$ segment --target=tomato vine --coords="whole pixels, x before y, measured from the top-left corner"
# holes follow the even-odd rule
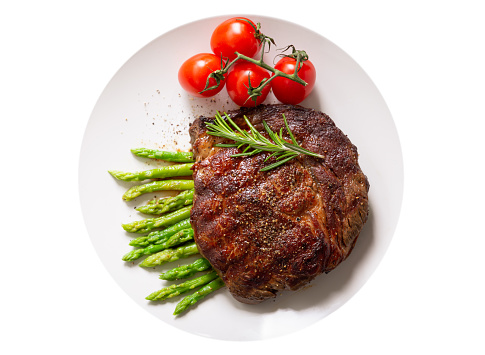
[[[252,63],[274,74],[267,79],[263,79],[257,86],[253,87],[248,77],[248,99],[252,99],[256,103],[257,98],[262,95],[263,88],[270,84],[272,80],[278,77],[286,78],[304,86],[309,84],[298,76],[298,72],[302,62],[307,61],[309,57],[304,50],[298,50],[292,45],[287,46],[283,51],[285,51],[291,48],[293,53],[286,55],[283,55],[296,59],[295,69],[292,74],[285,73],[267,64],[264,60],[266,46],[268,46],[268,52],[271,44],[275,45],[274,40],[260,32],[260,23],[255,27],[250,23],[256,31],[255,35],[261,44],[261,54],[259,59],[255,59],[235,51],[236,57],[232,60],[225,61],[221,56],[221,69],[215,70],[210,73],[207,78],[205,87],[200,93],[218,88],[230,69],[237,61],[242,60]],[[210,79],[215,79],[216,83],[215,85],[210,86]]]

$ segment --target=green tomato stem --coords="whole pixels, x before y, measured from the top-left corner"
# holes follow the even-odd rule
[[[260,60],[253,59],[235,51],[236,58],[224,65],[221,57],[221,69],[213,72],[208,76],[206,86],[201,92],[213,89],[219,86],[220,82],[224,80],[224,76],[235,63],[239,60],[245,60],[273,73],[273,75],[268,79],[262,81],[257,87],[253,87],[249,81],[248,93],[249,97],[255,101],[262,93],[263,88],[269,84],[274,79],[278,77],[284,77],[305,86],[308,84],[297,75],[302,61],[308,60],[308,56],[305,51],[296,50],[293,45],[286,48],[293,48],[293,52],[290,56],[296,59],[296,64],[294,74],[288,74],[276,69],[264,62],[265,47],[267,43],[274,43],[271,38],[263,35],[261,54]],[[209,87],[209,78],[215,78],[217,82],[216,85]]]

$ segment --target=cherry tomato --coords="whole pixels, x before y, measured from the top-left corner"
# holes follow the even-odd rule
[[[192,95],[198,97],[209,97],[215,95],[223,89],[225,82],[221,81],[219,87],[200,93],[205,88],[207,79],[210,73],[221,68],[221,59],[213,54],[211,53],[199,53],[186,60],[181,66],[178,73],[178,80],[183,89]],[[212,78],[209,81],[209,87],[215,85],[216,85],[216,79]]]
[[[226,58],[230,60],[236,58],[236,51],[249,57],[254,57],[259,52],[260,46],[260,41],[255,37],[256,31],[256,25],[249,19],[241,17],[236,17],[227,20],[218,25],[211,36],[210,45],[213,52],[216,56]]]
[[[271,75],[268,71],[252,63],[242,60],[236,62],[226,78],[226,88],[230,97],[237,105],[245,107],[253,107],[258,105],[265,100],[271,88],[269,84],[264,87],[259,97],[258,95],[256,102],[251,98],[249,98],[248,89],[250,87],[257,87],[263,79],[269,79]]]
[[[314,65],[308,60],[300,63],[300,68],[297,75],[308,84],[305,86],[286,78],[278,77],[272,80],[272,89],[275,96],[280,102],[288,104],[293,104],[295,105],[301,103],[311,92],[314,86],[316,79],[316,71]],[[296,65],[296,59],[289,57],[284,57],[278,61],[274,68],[290,75],[294,73]]]

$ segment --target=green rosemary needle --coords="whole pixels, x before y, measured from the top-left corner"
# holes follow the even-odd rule
[[[270,139],[267,138],[257,131],[244,115],[244,119],[249,128],[249,131],[243,130],[225,113],[225,120],[219,112],[216,113],[214,123],[206,123],[208,134],[232,140],[236,143],[224,144],[217,144],[216,147],[236,147],[243,150],[241,153],[232,155],[232,157],[238,157],[254,155],[264,151],[273,153],[267,157],[265,161],[272,157],[276,157],[276,162],[261,169],[261,171],[268,171],[286,163],[300,154],[304,154],[320,158],[325,158],[321,155],[307,150],[299,146],[288,125],[285,115],[283,115],[286,130],[291,140],[291,144],[283,139],[283,128],[281,128],[278,134],[272,131],[263,119],[263,126]]]

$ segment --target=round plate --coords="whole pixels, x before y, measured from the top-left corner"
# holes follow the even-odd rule
[[[120,224],[148,217],[137,212],[134,207],[144,204],[155,195],[140,197],[130,202],[122,202],[121,195],[135,183],[121,182],[111,177],[107,170],[135,171],[152,168],[163,164],[132,156],[130,148],[143,147],[170,150],[190,150],[188,128],[195,117],[236,108],[228,98],[224,90],[215,97],[207,99],[193,98],[180,89],[177,78],[178,68],[184,60],[197,53],[210,51],[209,41],[213,29],[227,17],[208,18],[181,26],[159,37],[147,45],[126,62],[107,85],[93,111],[86,129],[81,151],[79,169],[79,184],[81,204],[87,229],[97,253],[109,272],[125,292],[144,309],[165,322],[187,332],[222,340],[255,340],[284,335],[302,329],[325,317],[343,305],[364,285],[382,258],[392,238],[400,210],[403,186],[403,166],[398,134],[387,106],[374,84],[358,64],[336,45],[320,35],[298,25],[277,19],[259,16],[246,16],[262,24],[262,32],[274,38],[279,49],[291,43],[299,49],[305,49],[317,69],[317,81],[313,93],[300,105],[326,112],[358,148],[360,156],[360,165],[370,181],[370,216],[350,257],[333,271],[319,276],[307,287],[299,291],[282,293],[275,300],[256,305],[245,305],[234,300],[224,288],[205,299],[184,315],[175,318],[172,313],[179,298],[162,303],[151,303],[144,299],[148,294],[170,284],[158,278],[159,273],[170,266],[144,270],[136,263],[125,263],[120,258],[133,248],[127,244],[134,236],[123,231]],[[277,52],[273,49],[265,57],[265,62],[272,63]],[[271,94],[266,103],[277,102]]]

